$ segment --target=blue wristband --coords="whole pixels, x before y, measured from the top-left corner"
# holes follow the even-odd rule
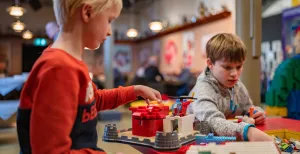
[[[249,127],[255,127],[255,125],[251,124],[247,124],[244,128],[243,136],[244,140],[245,141],[249,141],[248,138],[248,133]]]

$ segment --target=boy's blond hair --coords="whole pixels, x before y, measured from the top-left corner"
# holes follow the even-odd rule
[[[247,51],[247,50],[244,44],[241,39],[236,36],[236,35],[228,33],[221,33],[214,36],[210,39],[206,45],[206,51],[207,57],[208,59],[209,57],[212,62],[213,63],[218,60],[224,60],[230,62],[242,62],[246,59]]]
[[[75,10],[81,6],[83,4],[88,4],[92,7],[94,12],[99,13],[107,9],[112,7],[113,5],[117,5],[117,7],[120,11],[122,8],[122,0],[53,0],[53,3],[54,11],[58,25],[64,25],[73,14]]]

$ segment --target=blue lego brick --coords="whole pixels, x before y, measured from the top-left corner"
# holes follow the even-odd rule
[[[208,134],[207,136],[203,135],[196,135],[196,144],[205,143],[209,143],[213,142],[217,144],[219,144],[223,142],[232,141],[236,141],[236,137],[232,136],[228,137],[222,136],[214,136],[214,134],[212,133]]]
[[[294,90],[296,91],[291,91],[287,101],[288,115],[289,118],[296,119],[300,120],[300,90]]]
[[[248,115],[246,116],[250,117],[250,113],[248,112],[244,115]],[[253,113],[254,114],[258,112],[258,110],[254,110]]]
[[[290,145],[284,152],[287,152],[292,153],[294,150]]]

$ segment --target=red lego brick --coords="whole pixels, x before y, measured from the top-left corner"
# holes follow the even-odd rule
[[[166,116],[167,115],[165,112],[168,107],[169,106],[162,106],[150,105],[148,106],[140,106],[136,108],[130,108],[130,109],[132,112],[132,134],[138,136],[151,137],[156,135],[156,131],[163,131],[163,120]]]
[[[174,108],[173,113],[174,111],[173,115],[177,115],[181,117],[185,116],[186,115],[186,111],[189,104],[193,102],[191,101],[187,101],[180,103],[182,104],[181,109],[179,112],[179,115],[178,113],[178,109],[176,108]]]

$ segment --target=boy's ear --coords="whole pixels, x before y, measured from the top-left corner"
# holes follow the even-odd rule
[[[91,6],[87,4],[83,4],[81,13],[82,15],[83,20],[86,24],[90,19],[92,11],[92,7]]]
[[[213,64],[210,58],[207,58],[207,65],[210,70],[212,69],[213,65]]]

